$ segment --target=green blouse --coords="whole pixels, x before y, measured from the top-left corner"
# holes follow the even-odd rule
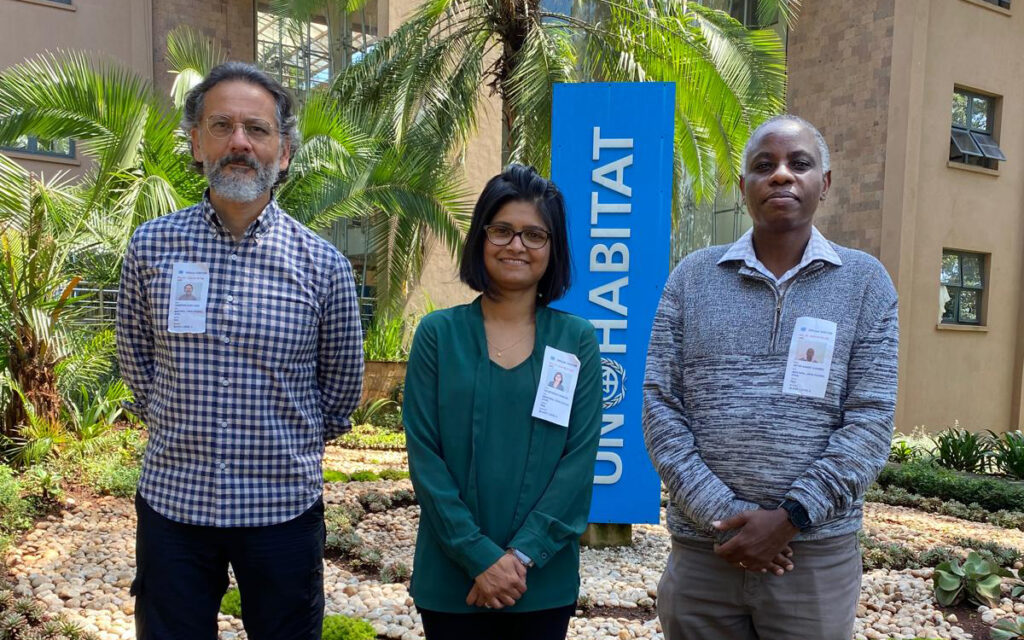
[[[489,360],[479,298],[472,303],[432,313],[419,322],[408,364],[403,411],[411,476],[421,509],[411,588],[416,606],[435,611],[462,613],[483,611],[464,602],[476,577],[494,563],[509,548],[517,548],[536,562],[527,572],[527,591],[516,604],[501,611],[531,611],[569,605],[576,601],[579,587],[578,540],[587,523],[601,422],[600,356],[592,325],[581,318],[544,307],[537,308],[535,346],[530,358],[508,371]],[[567,429],[530,416],[547,346],[578,355],[581,366]]]

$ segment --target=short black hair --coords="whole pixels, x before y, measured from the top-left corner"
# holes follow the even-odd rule
[[[494,177],[488,182],[475,205],[472,219],[463,249],[460,266],[460,278],[468,287],[492,297],[491,283],[484,264],[483,251],[486,235],[484,228],[508,202],[524,202],[534,205],[550,234],[550,256],[547,269],[538,284],[538,305],[546,305],[562,297],[571,286],[571,261],[568,238],[564,197],[553,181],[544,178],[533,167],[510,163],[502,173]]]
[[[206,93],[219,83],[227,81],[243,81],[260,87],[270,93],[275,102],[277,125],[280,135],[288,139],[289,157],[294,158],[300,142],[300,136],[298,132],[294,98],[282,84],[252,64],[236,61],[229,61],[214,67],[199,84],[194,87],[186,94],[181,125],[191,146],[190,131],[199,126]],[[287,167],[279,172],[276,184],[281,183],[287,176]],[[193,165],[195,169],[202,173],[204,169],[202,162],[194,161]]]

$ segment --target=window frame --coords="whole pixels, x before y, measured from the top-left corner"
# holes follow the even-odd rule
[[[998,169],[998,163],[1008,160],[995,139],[996,129],[996,120],[1000,97],[975,91],[955,85],[951,105],[951,121],[949,161],[964,165],[982,167],[988,169]],[[973,124],[975,100],[981,100],[986,104],[985,128],[978,127]],[[956,122],[953,115],[958,95],[965,99],[964,123]]]
[[[988,277],[988,269],[990,254],[973,251],[943,248],[940,264],[940,287],[944,287],[950,297],[950,301],[954,301],[953,314],[952,318],[946,319],[944,309],[940,321],[940,325],[985,326],[986,292],[989,288]],[[975,320],[961,320],[960,295],[962,291],[974,291],[978,292],[976,315]],[[980,285],[965,285],[963,277],[963,257],[977,257],[980,261],[979,277]],[[958,261],[958,271],[959,284],[947,283],[943,277],[941,263],[950,255],[956,256]]]
[[[27,136],[27,140],[25,146],[0,146],[0,151],[21,153],[43,158],[76,159],[76,145],[74,139],[68,139],[68,147],[69,149],[67,153],[56,152],[39,148],[39,136]]]

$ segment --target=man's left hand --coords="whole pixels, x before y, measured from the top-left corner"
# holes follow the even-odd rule
[[[729,541],[721,545],[715,545],[715,553],[727,561],[748,570],[755,571],[771,570],[777,574],[782,574],[775,560],[778,555],[783,553],[798,530],[790,521],[787,511],[780,509],[769,510],[758,509],[742,512],[726,520],[712,523],[716,530],[721,531],[740,529],[739,533]],[[791,563],[789,567],[781,567],[787,569],[792,568]]]

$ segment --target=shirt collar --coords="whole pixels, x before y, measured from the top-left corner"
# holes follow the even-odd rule
[[[245,231],[244,237],[251,237],[255,235],[264,235],[269,231],[280,217],[282,212],[273,194],[271,194],[271,198],[267,205]],[[203,219],[213,230],[219,233],[228,233],[219,218],[209,198],[209,188],[204,193],[201,209]]]
[[[842,261],[828,240],[812,225],[811,236],[804,250],[803,256],[798,264],[778,278],[757,259],[752,240],[752,228],[731,245],[718,261],[717,264],[734,261],[744,262],[745,266],[769,277],[773,281],[780,284],[788,280],[797,274],[814,261],[822,261],[830,263],[836,266],[842,266]]]

